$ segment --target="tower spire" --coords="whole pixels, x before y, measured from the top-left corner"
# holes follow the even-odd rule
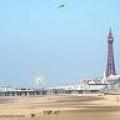
[[[114,39],[111,27],[110,26],[108,37],[108,39],[113,39],[114,41]]]
[[[108,49],[107,62],[106,74],[107,78],[109,75],[116,75],[115,65],[114,58],[114,52],[113,45],[114,39],[111,28],[110,28],[108,36],[107,40],[108,39],[107,43],[108,41]]]

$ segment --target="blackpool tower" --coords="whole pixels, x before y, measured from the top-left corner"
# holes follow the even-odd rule
[[[113,46],[114,38],[111,30],[110,28],[109,33],[107,40],[108,48],[107,61],[106,73],[106,77],[110,76],[111,75],[116,75],[115,65],[114,56],[114,51]]]

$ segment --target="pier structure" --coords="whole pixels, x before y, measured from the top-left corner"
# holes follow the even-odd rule
[[[46,91],[44,90],[38,91],[40,90],[16,90],[12,91],[0,91],[0,96],[33,96],[42,95],[46,95]]]

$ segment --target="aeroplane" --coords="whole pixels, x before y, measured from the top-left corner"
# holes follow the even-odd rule
[[[65,4],[62,4],[57,7],[59,9],[65,7]]]
[[[67,2],[67,0],[60,0],[60,5],[57,7],[58,9],[63,8],[66,6]]]

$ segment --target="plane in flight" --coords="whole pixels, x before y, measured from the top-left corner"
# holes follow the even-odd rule
[[[64,0],[65,1],[60,0],[60,5],[56,8],[60,9],[65,7],[66,5],[66,1]]]
[[[66,6],[65,4],[62,4],[58,6],[58,9],[62,8]]]

